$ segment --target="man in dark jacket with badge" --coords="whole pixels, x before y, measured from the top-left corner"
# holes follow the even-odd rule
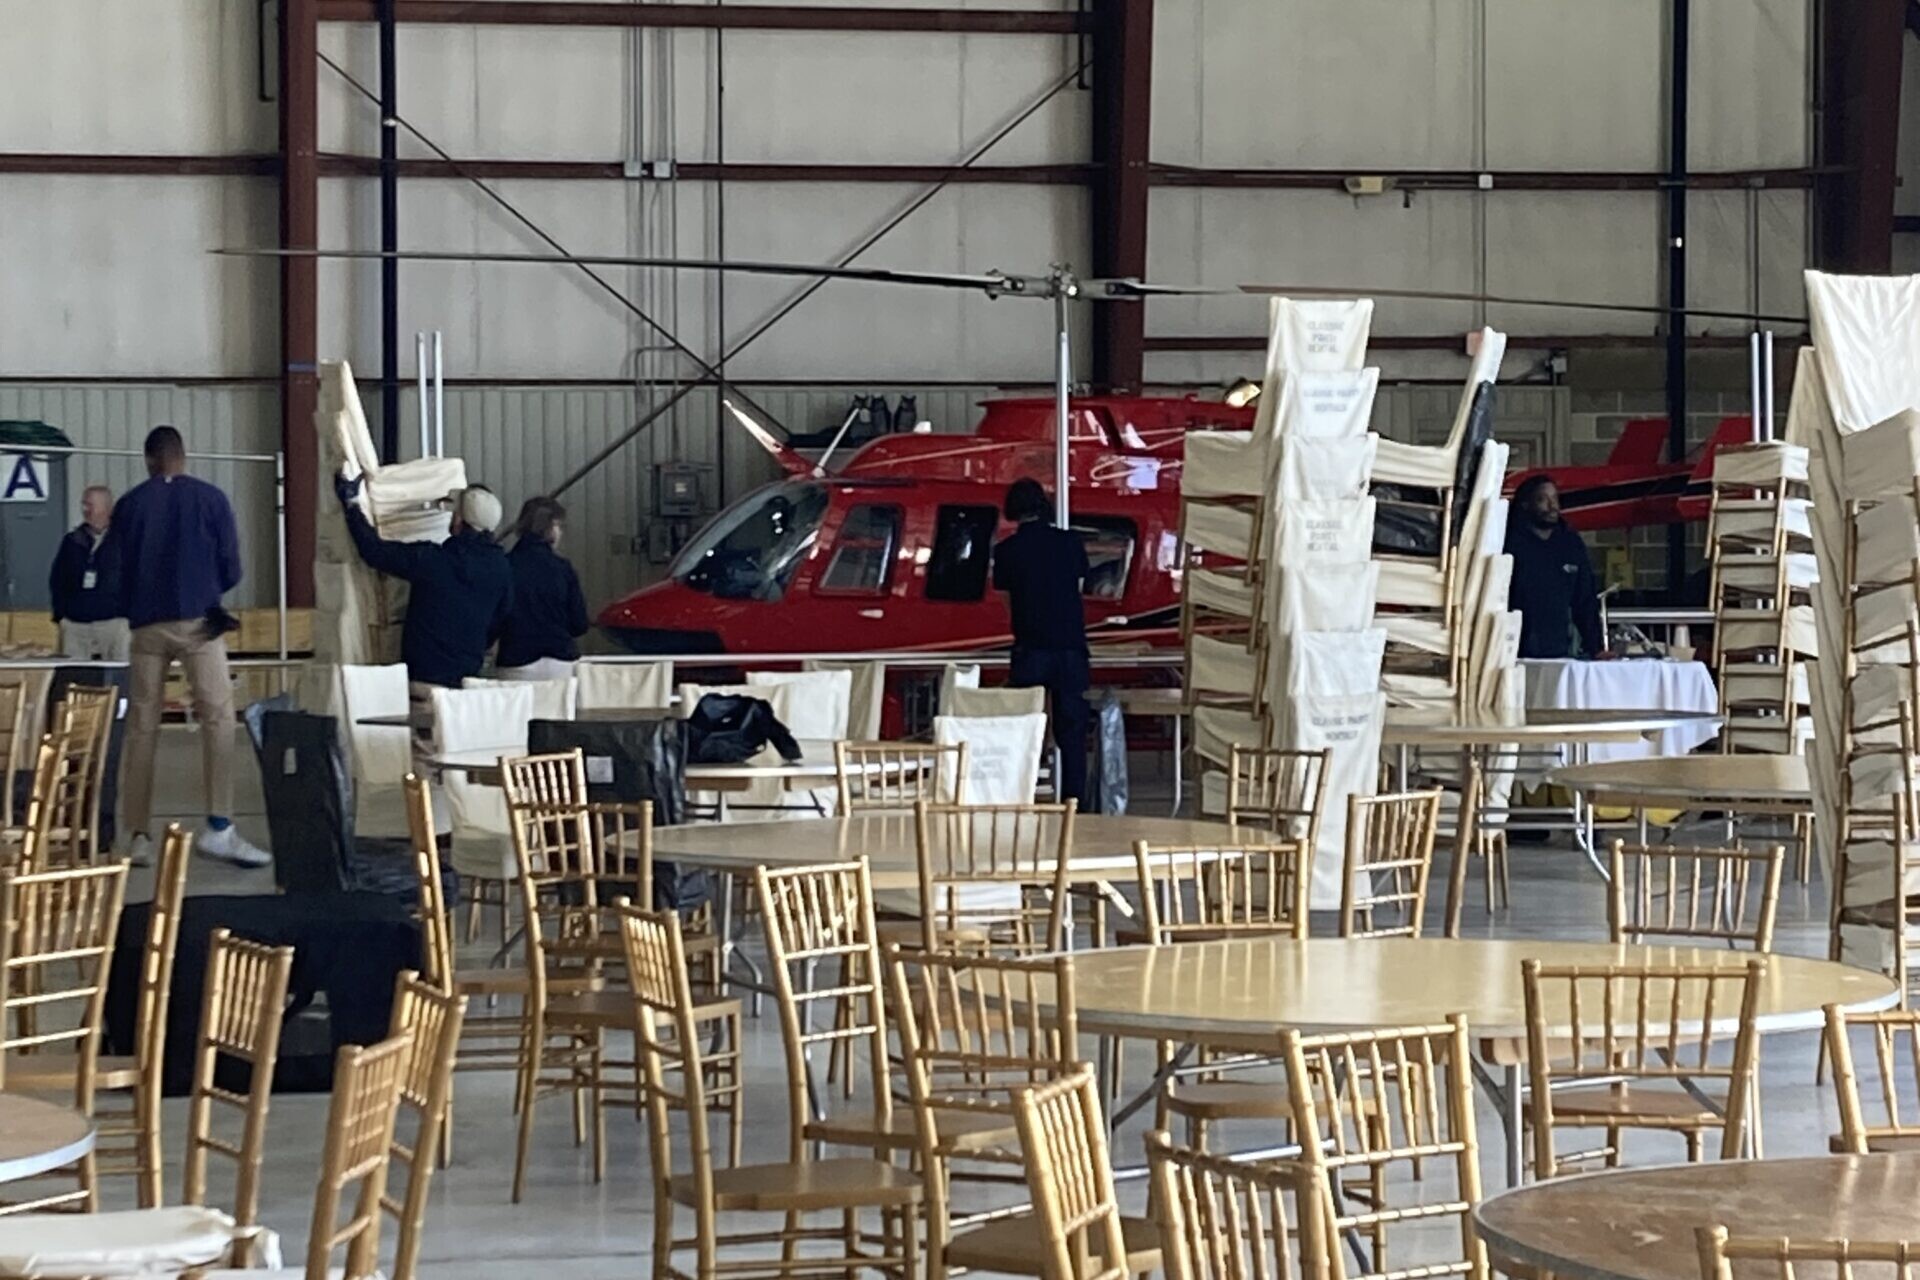
[[[349,532],[363,560],[374,570],[405,580],[411,587],[402,634],[402,653],[415,703],[425,704],[432,687],[460,688],[463,678],[481,673],[489,646],[498,637],[511,608],[514,586],[506,554],[492,539],[502,513],[500,500],[484,486],[474,485],[458,492],[448,538],[442,543],[382,540],[356,502],[361,478],[335,480]]]
[[[1584,657],[1592,659],[1604,656],[1606,646],[1601,626],[1598,595],[1589,554],[1583,540],[1561,517],[1557,488],[1549,476],[1539,473],[1522,482],[1512,497],[1504,550],[1514,558],[1508,605],[1523,614],[1519,656],[1524,659],[1562,659],[1574,656],[1572,640],[1577,631]]]
[[[119,545],[107,539],[115,496],[106,486],[94,485],[84,489],[81,500],[82,522],[64,537],[51,568],[49,585],[53,619],[59,628],[61,653],[68,658],[125,662],[129,655],[129,629],[121,590]]]
[[[993,558],[994,588],[1007,593],[1013,636],[1009,682],[1012,687],[1044,687],[1051,703],[1052,733],[1060,755],[1060,797],[1086,803],[1087,733],[1090,716],[1085,696],[1091,682],[1081,586],[1090,568],[1080,536],[1053,524],[1055,508],[1042,485],[1028,477],[1011,484],[1004,503],[1004,516],[1018,524],[1016,531],[997,545]]]

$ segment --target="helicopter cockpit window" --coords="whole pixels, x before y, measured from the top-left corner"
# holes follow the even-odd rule
[[[1116,601],[1124,597],[1137,542],[1137,528],[1133,521],[1119,518],[1095,516],[1071,516],[1071,527],[1081,538],[1089,564],[1089,572],[1082,584],[1083,598]]]
[[[790,482],[753,495],[722,514],[686,546],[669,571],[674,581],[724,599],[778,601],[815,537],[828,508],[828,495],[822,486],[801,482]]]
[[[898,507],[863,504],[852,508],[840,526],[829,565],[820,581],[819,590],[837,593],[877,594],[886,591],[899,537],[902,513]]]
[[[984,597],[990,570],[994,535],[998,522],[998,510],[991,506],[941,506],[938,513],[934,543],[927,565],[925,595],[928,600],[959,602],[978,601]]]

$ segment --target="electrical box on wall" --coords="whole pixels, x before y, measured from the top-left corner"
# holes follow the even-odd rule
[[[688,519],[698,516],[703,509],[700,480],[702,468],[688,463],[661,463],[655,469],[655,495],[654,512],[657,517],[668,519]]]

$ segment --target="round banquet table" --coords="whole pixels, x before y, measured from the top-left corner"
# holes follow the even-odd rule
[[[867,858],[875,889],[919,889],[916,823],[912,812],[877,812],[833,818],[660,827],[654,833],[655,858],[727,873],[743,873],[759,867],[799,866]],[[1237,827],[1221,823],[1141,816],[1078,815],[1073,818],[1068,877],[1077,883],[1131,880],[1136,872],[1132,849],[1139,840],[1157,846],[1193,847],[1276,843],[1272,831]],[[938,839],[952,828],[936,822],[931,833]]]
[[[1713,726],[1721,722],[1718,713],[1648,709],[1569,709],[1529,708],[1518,717],[1487,711],[1462,714],[1453,709],[1397,708],[1388,708],[1383,730],[1383,744],[1398,747],[1430,747],[1579,745],[1635,742],[1678,730]]]
[[[1736,754],[1687,756],[1569,766],[1551,772],[1548,781],[1586,795],[1593,802],[1641,810],[1652,808],[1722,808],[1747,812],[1802,813],[1810,811],[1812,798],[1806,757],[1792,755]]]
[[[73,1164],[93,1149],[96,1133],[90,1122],[79,1113],[56,1104],[21,1095],[0,1093],[0,1183],[22,1180]]]
[[[1503,1116],[1509,1184],[1518,1183],[1522,1156],[1520,1103],[1526,1032],[1521,960],[1536,959],[1551,965],[1635,964],[1742,967],[1751,954],[1727,949],[1539,940],[1369,939],[1299,939],[1267,937],[1075,953],[1076,1003],[1081,1029],[1108,1036],[1175,1041],[1256,1052],[1274,1050],[1276,1028],[1329,1031],[1436,1024],[1457,1013],[1465,1016],[1479,1056],[1474,1073]],[[1877,972],[1806,957],[1771,955],[1758,1001],[1757,1026],[1764,1034],[1823,1026],[1823,1005],[1836,1004],[1851,1012],[1889,1008],[1898,1000],[1895,983]],[[1738,1016],[1722,1011],[1715,1028],[1732,1031]]]
[[[1734,1236],[1875,1239],[1912,1239],[1920,1235],[1920,1155],[1904,1154],[1737,1161],[1594,1172],[1537,1183],[1488,1198],[1476,1209],[1477,1230],[1497,1263],[1520,1263],[1572,1280],[1697,1280],[1700,1273],[1694,1231],[1721,1224]]]

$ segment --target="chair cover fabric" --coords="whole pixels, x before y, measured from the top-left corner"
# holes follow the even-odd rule
[[[230,1214],[197,1205],[158,1208],[88,1213],[32,1213],[0,1218],[0,1274],[44,1280],[108,1280],[112,1277],[169,1276],[223,1259],[238,1239],[258,1239],[272,1234],[238,1227]],[[277,1241],[271,1247],[270,1267],[279,1267]]]
[[[846,738],[858,741],[876,741],[881,739],[886,690],[887,664],[881,661],[844,663],[828,661],[808,661],[805,668],[812,671],[846,671],[850,673],[850,690],[848,706]]]
[[[786,714],[780,717],[797,738],[837,741],[847,739],[853,678],[851,670],[772,672],[756,671],[748,673],[747,686],[758,691],[783,688],[787,693]]]
[[[431,695],[437,746],[444,753],[490,752],[503,757],[526,755],[528,726],[533,716],[533,690],[528,684],[508,682],[492,686],[457,690],[435,688]],[[495,880],[512,880],[516,874],[505,795],[503,789],[464,770],[447,770],[442,781],[452,822],[451,863],[460,874]]]
[[[962,688],[953,689],[940,709],[941,714],[957,718],[992,718],[1044,714],[1046,707],[1046,690],[1040,687],[1024,688]]]
[[[530,719],[553,720],[574,719],[577,700],[577,684],[574,678],[531,680],[504,680],[476,677],[468,677],[463,680],[463,689],[475,689],[514,686],[524,687],[532,692]]]
[[[648,662],[626,663],[583,661],[576,664],[574,677],[578,680],[577,703],[581,710],[624,709],[663,710],[671,706],[673,697],[673,664],[668,662]]]
[[[1031,804],[1037,789],[1047,717],[1036,715],[970,718],[940,715],[934,718],[934,742],[938,745],[967,744],[967,771],[963,793],[968,804]],[[942,788],[953,794],[955,763],[949,756],[941,758]]]

